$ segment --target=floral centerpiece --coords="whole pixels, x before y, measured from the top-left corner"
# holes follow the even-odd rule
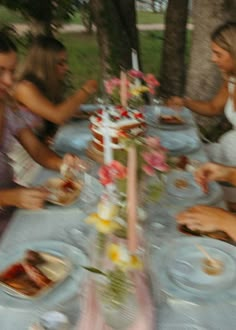
[[[126,172],[127,155],[123,150],[127,150],[130,145],[135,145],[138,156],[138,163],[137,174],[140,191],[144,189],[146,194],[145,199],[157,202],[164,188],[165,179],[165,175],[169,170],[167,155],[167,150],[161,144],[159,138],[150,136],[146,137],[141,137],[133,136],[125,132],[120,132],[120,143],[122,144],[124,149],[116,152],[114,156],[118,159],[107,165],[102,166],[99,171],[100,182],[106,187],[107,185],[114,184],[118,192],[125,198],[127,189],[126,184],[127,183]],[[148,185],[149,180],[153,182],[152,187]]]
[[[148,73],[147,75],[142,72],[137,70],[132,69],[127,72],[126,86],[127,88],[127,103],[128,107],[132,108],[136,108],[141,106],[145,104],[145,96],[147,99],[147,95],[150,94],[154,95],[157,87],[160,85],[153,74]],[[116,105],[120,104],[120,91],[122,82],[120,78],[114,77],[105,82],[105,89],[109,97],[111,103]]]
[[[142,235],[137,234],[141,229],[137,230],[136,222],[133,228],[137,235],[135,240],[137,244],[134,249],[130,246],[131,239],[129,226],[130,220],[127,209],[126,191],[127,187],[129,169],[126,157],[119,160],[113,160],[109,163],[102,166],[99,171],[99,178],[105,189],[97,208],[97,212],[90,214],[85,221],[95,226],[97,234],[93,251],[93,267],[87,269],[96,274],[95,279],[97,298],[102,312],[107,325],[113,326],[118,323],[124,327],[124,329],[137,319],[138,309],[137,295],[134,283],[134,273],[138,274],[143,271],[143,248],[139,249]],[[147,176],[152,178],[156,176],[160,179],[157,183],[159,195],[155,197],[157,201],[161,191],[163,191],[162,177],[169,169],[167,162],[166,149],[161,146],[159,138],[155,137],[139,137],[133,138],[125,134],[121,134],[120,141],[123,145],[124,149],[128,154],[131,147],[137,151],[137,172],[139,173],[137,182],[140,186],[146,182]],[[146,186],[146,193],[150,189]],[[140,212],[137,217],[140,218]],[[128,164],[130,160],[128,156]]]

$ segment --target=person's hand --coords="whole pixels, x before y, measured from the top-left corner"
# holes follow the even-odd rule
[[[98,88],[98,84],[96,80],[89,80],[83,85],[82,89],[83,89],[90,95],[94,94],[96,92]]]
[[[44,203],[49,193],[46,189],[39,187],[40,188],[35,187],[37,188],[16,188],[11,190],[9,196],[10,200],[10,204],[19,208],[32,210],[41,209],[44,205]]]
[[[208,183],[211,181],[227,181],[229,178],[231,171],[231,169],[225,166],[213,163],[205,163],[196,170],[195,175],[194,173],[196,182],[200,185],[204,192],[207,193],[208,191]]]
[[[167,106],[168,106],[176,110],[181,110],[184,105],[184,99],[180,97],[176,96],[173,96],[169,98],[166,102]]]
[[[235,217],[233,220],[233,215],[229,212],[221,208],[214,207],[201,205],[197,205],[186,210],[176,215],[176,219],[179,224],[186,225],[190,230],[210,232],[218,230],[223,230],[225,223],[226,219],[231,221],[231,217],[234,222],[236,227]]]
[[[60,169],[60,172],[62,176],[66,178],[74,179],[78,176],[77,175],[79,172],[83,172],[89,169],[88,167],[90,166],[88,162],[86,162],[86,160],[81,159],[78,157],[74,155],[71,154],[67,154],[63,157],[62,162]]]

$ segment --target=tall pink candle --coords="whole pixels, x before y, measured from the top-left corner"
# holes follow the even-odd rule
[[[123,71],[121,71],[120,76],[120,97],[121,105],[125,107],[127,107],[127,77],[125,72]]]
[[[137,234],[136,230],[137,218],[137,153],[135,145],[128,148],[128,154],[127,177],[127,209],[128,231],[128,246],[131,253],[135,252],[137,248]]]

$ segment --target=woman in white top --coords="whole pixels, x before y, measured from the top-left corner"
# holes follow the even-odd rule
[[[219,143],[212,143],[207,148],[210,160],[223,164],[231,166],[236,166],[236,22],[229,22],[218,27],[211,35],[212,60],[218,67],[222,73],[224,80],[222,86],[212,100],[206,101],[194,100],[189,98],[171,97],[168,101],[169,106],[185,107],[198,114],[208,116],[214,116],[219,115],[224,112],[226,117],[233,127],[230,131],[221,136]],[[229,207],[233,210],[235,202],[235,211],[236,209],[236,188],[225,187],[225,198],[229,203]]]

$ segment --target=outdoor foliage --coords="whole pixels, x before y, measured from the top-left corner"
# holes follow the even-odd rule
[[[45,32],[50,33],[52,32],[52,27],[60,24],[65,21],[70,19],[78,8],[81,6],[81,2],[77,0],[42,0],[38,1],[26,0],[0,0],[0,4],[12,10],[18,11],[27,19],[31,21],[35,21],[41,23],[45,28]]]

